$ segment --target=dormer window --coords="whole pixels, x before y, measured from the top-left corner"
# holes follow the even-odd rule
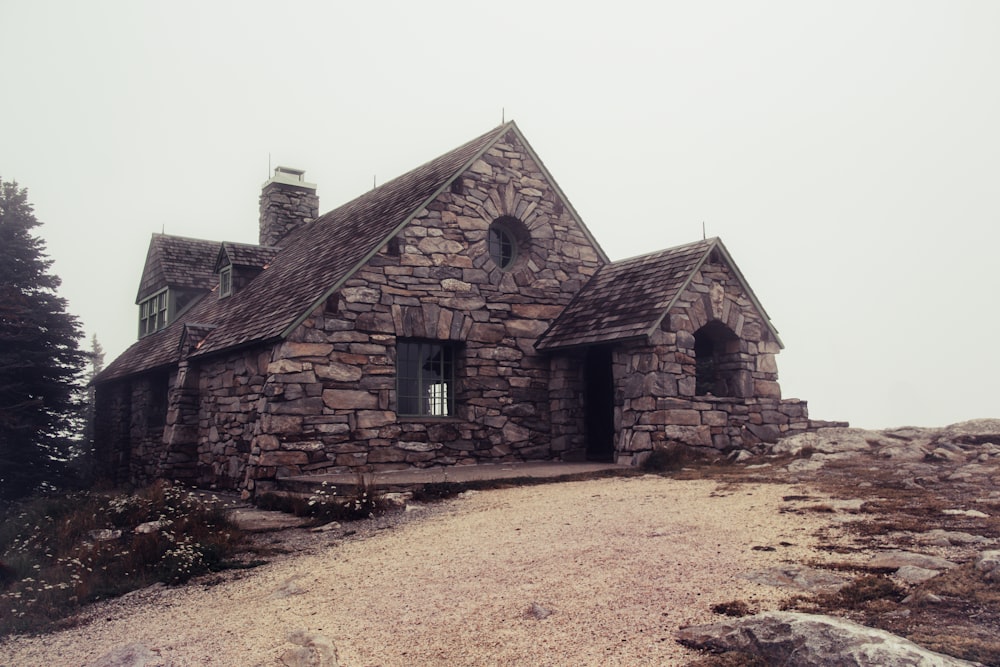
[[[219,270],[219,298],[224,298],[230,296],[232,293],[232,264]]]
[[[163,290],[139,303],[140,312],[139,335],[141,337],[154,333],[166,327],[168,323],[169,295],[169,290]]]

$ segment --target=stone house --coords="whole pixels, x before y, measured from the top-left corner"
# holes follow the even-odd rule
[[[259,246],[153,234],[137,296],[140,338],[96,378],[96,454],[100,468],[113,480],[141,483],[164,477],[200,486],[260,492],[284,476],[530,460],[596,460],[638,463],[656,447],[672,442],[722,453],[811,428],[804,401],[781,398],[775,357],[783,346],[774,327],[720,239],[709,239],[617,262],[610,261],[514,123],[509,122],[321,216],[315,189],[301,171],[278,167],[260,195]]]

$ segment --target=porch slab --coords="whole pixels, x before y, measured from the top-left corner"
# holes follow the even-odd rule
[[[538,481],[552,481],[567,480],[577,476],[635,470],[634,466],[605,462],[561,462],[540,461],[497,464],[486,464],[399,470],[364,474],[365,480],[372,480],[378,490],[386,492],[410,491],[432,483],[454,483],[459,484],[520,479],[530,479]],[[278,489],[294,493],[311,492],[325,483],[329,487],[342,490],[353,489],[358,483],[358,473],[342,473],[293,476],[277,479]]]

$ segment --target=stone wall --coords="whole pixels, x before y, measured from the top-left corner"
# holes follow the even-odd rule
[[[132,398],[131,383],[125,380],[102,385],[95,393],[94,456],[99,478],[103,481],[113,484],[121,484],[129,480],[130,456],[131,452],[130,433]]]
[[[498,143],[423,211],[273,351],[261,408],[261,426],[252,446],[247,487],[260,490],[260,481],[280,476],[320,471],[385,470],[408,467],[551,458],[571,446],[563,424],[554,448],[549,414],[550,359],[535,352],[532,344],[603,261],[528,153],[515,143]],[[396,340],[400,338],[454,343],[457,349],[455,415],[447,417],[405,417],[396,413]],[[487,234],[492,221],[510,215],[522,223],[528,237],[509,270],[501,270],[488,255]]]
[[[780,438],[805,432],[826,424],[818,424],[808,419],[807,403],[798,399],[774,399],[764,398],[744,399],[720,398],[707,396],[696,399],[662,398],[656,400],[656,410],[644,413],[637,424],[622,432],[617,460],[621,464],[639,465],[655,448],[678,444],[710,456],[750,448],[761,442],[775,442]]]
[[[266,347],[247,350],[234,354],[210,359],[200,363],[197,376],[198,402],[195,418],[197,434],[196,462],[197,466],[197,482],[199,486],[234,490],[242,485],[253,436],[259,426],[257,408],[264,395],[267,367],[271,357],[271,349]]]
[[[128,384],[130,392],[129,400],[131,405],[129,412],[129,438],[131,449],[129,457],[129,480],[138,484],[146,484],[160,477],[160,461],[165,451],[164,436],[169,388],[173,378],[165,370],[133,378]]]
[[[775,355],[782,349],[757,308],[730,268],[717,258],[701,267],[649,343],[630,343],[615,348],[613,369],[616,385],[616,424],[620,424],[616,446],[620,463],[636,463],[656,447],[675,442],[712,452],[725,452],[810,429],[806,403],[797,399],[781,400]],[[722,385],[732,393],[728,396],[697,395],[696,333],[705,328],[732,336],[720,339],[728,377]]]
[[[549,405],[551,425],[551,446],[553,458],[558,458],[565,461],[585,461],[587,443],[585,431],[584,397],[585,393],[583,370],[586,356],[581,350],[572,350],[551,356],[550,367]]]

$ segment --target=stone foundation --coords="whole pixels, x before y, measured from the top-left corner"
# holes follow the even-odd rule
[[[752,447],[763,442],[772,443],[781,438],[832,425],[847,425],[839,423],[816,422],[808,418],[807,402],[797,399],[773,399],[769,398],[741,399],[701,397],[695,399],[671,398],[656,399],[656,409],[647,413],[640,423],[631,427],[625,440],[619,443],[618,464],[639,465],[656,448],[677,444],[686,446],[699,454],[714,456]]]

